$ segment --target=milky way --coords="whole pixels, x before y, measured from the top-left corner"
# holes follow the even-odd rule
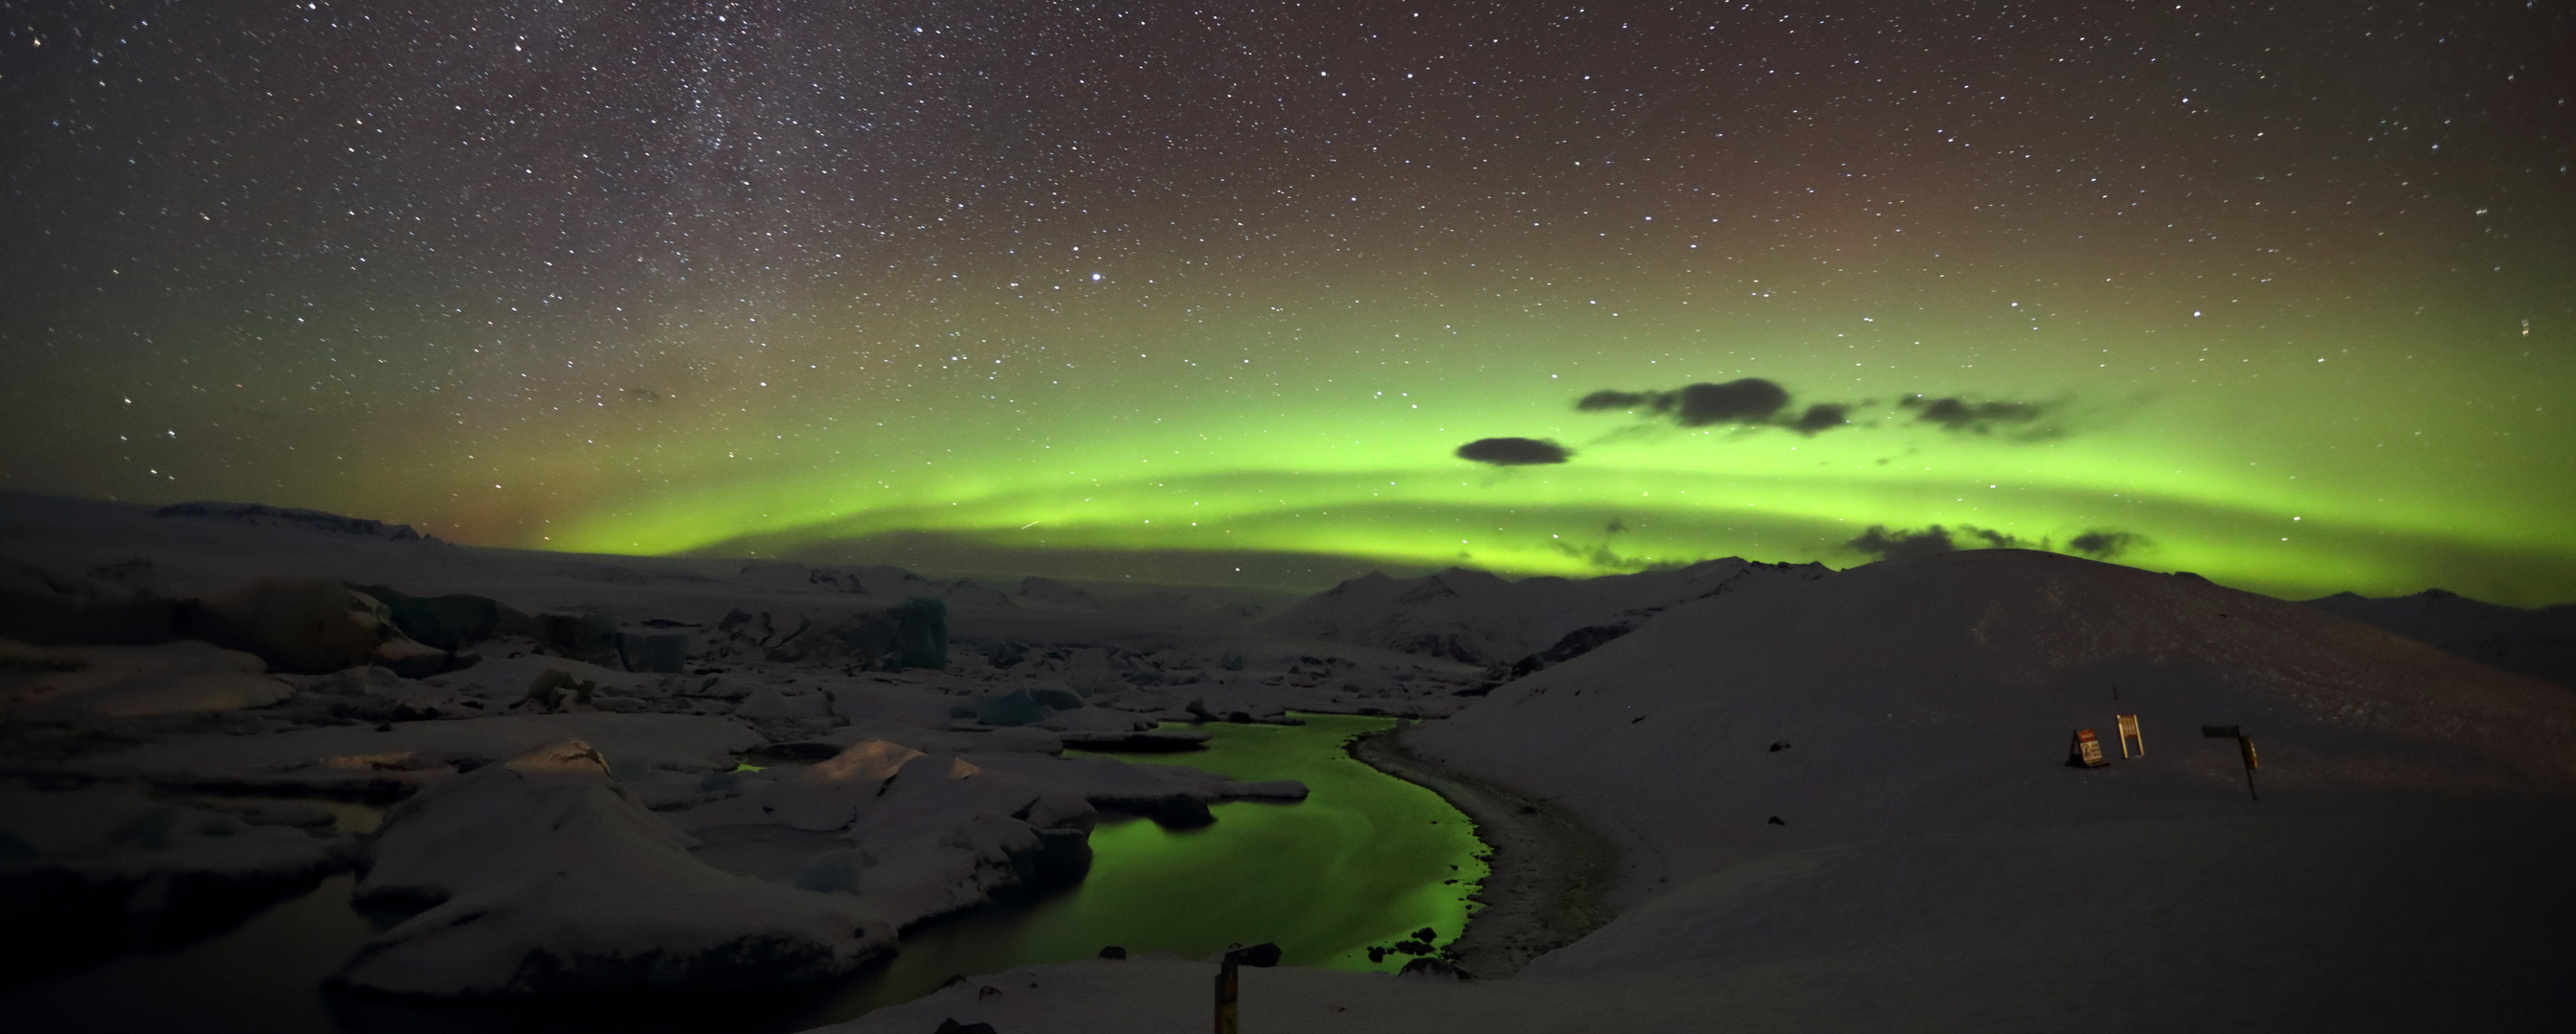
[[[1372,567],[1588,574],[1728,556],[1841,564],[1937,548],[2047,547],[2282,593],[2448,588],[2520,604],[2575,598],[2576,221],[2569,8],[2555,4],[1855,4],[443,4],[113,3],[0,3],[1,487],[135,500],[244,499],[369,515],[468,543],[614,552],[702,551],[891,560],[948,569],[1315,584]]]

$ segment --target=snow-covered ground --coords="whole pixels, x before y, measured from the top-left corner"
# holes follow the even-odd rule
[[[1972,1028],[2550,1030],[2576,1025],[2576,892],[2561,871],[2576,842],[2576,695],[2327,612],[2176,576],[2016,550],[1964,552],[1840,571],[1727,561],[1612,579],[1507,581],[1475,572],[1358,580],[1302,601],[1251,591],[929,577],[889,568],[536,554],[461,548],[367,522],[216,506],[164,517],[136,506],[0,496],[0,694],[10,710],[0,749],[0,889],[81,885],[96,908],[147,915],[174,899],[155,887],[223,886],[235,910],[347,866],[396,921],[341,973],[352,985],[427,994],[523,994],[559,988],[788,982],[849,972],[910,923],[1082,872],[1086,831],[1103,808],[1196,822],[1214,799],[1297,796],[1301,788],[1060,754],[1067,744],[1187,749],[1160,721],[1287,721],[1292,709],[1421,717],[1379,756],[1450,792],[1490,830],[1497,935],[1458,948],[1497,979],[1405,978],[1284,968],[1244,975],[1246,1031]],[[1022,1032],[1197,1029],[1208,1021],[1209,961],[1145,958],[1037,967],[982,978],[847,1024],[847,1031],[928,1031],[950,1018]],[[259,822],[166,799],[179,791],[363,795],[403,801],[362,845],[321,822]],[[2097,730],[2108,767],[2065,764],[2077,728]],[[18,911],[9,934],[25,940],[84,920]],[[2232,725],[2260,752],[2251,799],[2238,739],[2202,735]],[[2113,716],[2137,715],[2146,753],[2124,756]]]
[[[1246,1030],[1971,1029],[2562,1029],[2576,1018],[2576,891],[2554,869],[2576,838],[2576,693],[2484,667],[2318,610],[2178,577],[2023,551],[1983,551],[1866,566],[1826,578],[1683,604],[1586,656],[1500,687],[1471,710],[1408,734],[1414,753],[1572,808],[1623,848],[1612,922],[1504,980],[1442,986],[1343,974],[1267,972],[1247,977]],[[1172,960],[1121,969],[1107,962],[1009,973],[846,1025],[848,1032],[927,1030],[949,1016],[1006,1031],[1179,1030],[1202,1014],[1207,963]],[[2202,725],[2235,725],[2256,741],[2261,802],[2250,798],[2237,740],[2203,737]],[[2096,728],[2113,763],[2094,770],[2064,764],[2074,729]],[[2146,754],[2123,759],[2113,739],[2116,714],[2138,715]]]

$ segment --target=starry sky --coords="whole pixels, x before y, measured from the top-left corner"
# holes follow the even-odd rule
[[[2564,2],[1249,3],[327,2],[0,0],[0,489],[152,502],[229,498],[379,517],[459,542],[567,550],[892,560],[930,569],[1318,587],[1370,568],[1587,575],[1724,556],[1848,565],[1948,548],[2052,548],[2289,596],[2448,589],[2519,605],[2576,599],[2576,141],[2576,8]]]

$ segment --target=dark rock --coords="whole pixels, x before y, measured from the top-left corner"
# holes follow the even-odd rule
[[[1474,978],[1469,974],[1451,963],[1437,958],[1421,957],[1407,962],[1398,973],[1399,978],[1423,981],[1466,981]]]
[[[1767,824],[1781,826],[1785,826],[1787,822],[1777,815],[1771,817],[1767,820]]]
[[[996,1029],[988,1023],[963,1024],[953,1018],[947,1018],[943,1022],[933,1034],[997,1034]],[[995,989],[988,987],[983,990],[998,993]]]
[[[1125,960],[1128,956],[1127,950],[1122,946],[1111,945],[1102,947],[1097,958],[1113,960]]]

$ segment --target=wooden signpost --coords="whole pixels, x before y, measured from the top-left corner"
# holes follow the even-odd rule
[[[2117,731],[2123,758],[2131,757],[2131,744],[2136,743],[2136,756],[2143,757],[2144,753],[2142,736],[2137,715],[2133,714],[2115,715]]]
[[[2088,768],[2107,767],[2109,763],[2101,750],[2096,733],[2093,729],[2086,728],[2076,730],[2071,744],[2067,763],[2069,767]]]

